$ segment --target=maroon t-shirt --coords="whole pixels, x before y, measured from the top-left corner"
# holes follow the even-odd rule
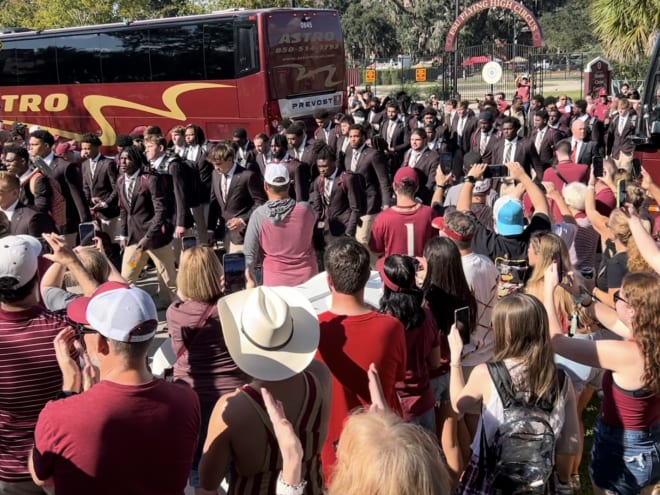
[[[368,247],[375,253],[384,253],[385,257],[395,254],[410,255],[419,257],[423,255],[423,251],[427,242],[437,234],[431,223],[436,214],[431,206],[421,205],[414,209],[406,210],[395,207],[390,208],[378,214],[374,222]],[[412,253],[409,247],[412,243]]]
[[[121,494],[144,495],[184,495],[200,430],[200,411],[197,396],[189,387],[156,379],[146,384],[134,386],[123,385],[103,380],[86,392],[62,400],[49,402],[39,416],[35,432],[34,469],[38,478],[44,480],[53,477],[57,495],[112,495]]]
[[[327,435],[322,452],[322,462],[326,485],[331,478],[332,470],[336,461],[336,445],[342,433],[345,420],[354,409],[370,405],[367,370],[372,362],[376,365],[381,382],[385,399],[394,412],[400,413],[401,409],[395,387],[397,382],[405,379],[406,359],[406,345],[404,328],[400,321],[391,316],[374,311],[365,314],[353,316],[338,315],[328,311],[319,314],[320,330],[320,339],[316,358],[327,365],[332,375],[332,402]]]
[[[543,177],[543,182],[552,182],[557,190],[562,192],[564,187],[567,183],[577,182],[581,182],[586,184],[589,177],[589,166],[582,164],[576,164],[569,161],[561,161],[556,166],[556,168],[549,168],[545,170]],[[562,178],[559,177],[560,174]]]
[[[422,415],[434,406],[435,400],[430,384],[428,359],[433,348],[440,346],[439,331],[434,315],[426,307],[425,311],[426,315],[423,323],[418,327],[406,331],[407,359],[406,379],[397,383],[396,388],[402,404],[403,416],[406,421]]]

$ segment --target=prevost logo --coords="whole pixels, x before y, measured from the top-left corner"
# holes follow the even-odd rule
[[[313,111],[319,108],[324,108],[336,110],[341,108],[343,101],[343,92],[335,92],[330,94],[319,96],[313,96],[288,99],[282,99],[278,100],[282,117],[293,117],[311,115]]]
[[[330,105],[336,105],[341,103],[337,103],[337,97],[333,95],[326,97],[322,97],[310,99],[305,99],[295,100],[291,102],[291,108],[294,110],[305,108],[311,108],[322,107]]]

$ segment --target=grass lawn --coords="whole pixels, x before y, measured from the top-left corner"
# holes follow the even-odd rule
[[[583,417],[585,429],[584,448],[580,469],[581,489],[576,492],[579,495],[592,495],[593,493],[589,471],[589,465],[594,433],[594,427],[600,411],[601,405],[601,400],[595,393],[583,413]]]

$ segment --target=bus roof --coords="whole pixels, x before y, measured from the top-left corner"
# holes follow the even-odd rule
[[[219,11],[212,13],[144,20],[130,21],[93,25],[42,30],[30,30],[29,28],[17,27],[10,28],[12,32],[6,33],[0,33],[0,39],[9,40],[36,37],[45,37],[51,35],[59,35],[67,33],[82,33],[92,31],[94,32],[140,26],[156,26],[192,22],[224,17],[243,17],[253,15],[275,13],[312,14],[317,12],[336,13],[336,11],[331,9],[301,8],[279,8],[251,9],[236,8]]]

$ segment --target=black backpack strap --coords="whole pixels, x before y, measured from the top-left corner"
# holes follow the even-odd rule
[[[556,175],[564,184],[568,184],[568,182],[562,175],[559,171],[555,162],[553,165],[552,163],[552,167]]]
[[[491,362],[487,363],[488,370],[502,402],[504,409],[510,408],[515,396],[510,375],[503,361],[498,362]]]

